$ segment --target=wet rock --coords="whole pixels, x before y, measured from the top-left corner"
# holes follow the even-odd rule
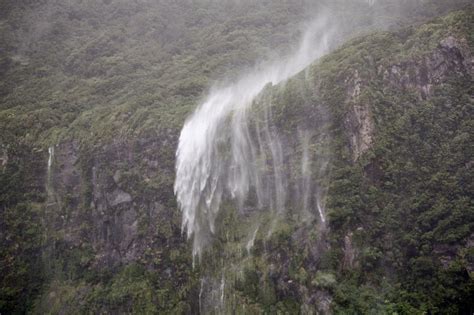
[[[110,195],[109,193],[107,199],[111,201],[108,203],[113,207],[123,203],[128,203],[132,201],[132,199],[131,195],[119,189],[115,189]]]
[[[420,100],[428,99],[433,96],[433,87],[441,84],[448,78],[453,75],[468,76],[472,76],[473,72],[473,62],[470,50],[468,47],[465,39],[460,39],[450,36],[441,41],[436,49],[429,55],[422,58],[410,60],[402,63],[392,65],[384,70],[383,79],[386,85],[396,88],[402,91],[406,90],[415,91]]]
[[[171,189],[160,193],[159,189],[154,188],[152,193],[147,192],[144,187],[149,184],[151,178],[164,174],[172,174],[174,170],[174,160],[148,163],[142,161],[156,161],[156,156],[165,149],[160,139],[139,138],[135,139],[116,141],[99,148],[81,148],[79,144],[73,141],[67,141],[56,146],[55,162],[51,171],[51,182],[57,201],[51,209],[46,223],[51,231],[56,231],[68,249],[80,248],[81,244],[89,244],[94,254],[90,266],[98,269],[114,267],[127,263],[140,261],[145,263],[154,259],[150,253],[162,253],[166,244],[164,234],[171,242],[174,231],[166,224],[159,222],[172,222],[174,208],[163,207],[168,198],[175,198]],[[166,151],[174,152],[174,143],[169,143]],[[184,242],[178,230],[176,242]],[[138,191],[137,198],[133,194]],[[126,176],[133,176],[131,180]]]
[[[332,296],[329,292],[325,291],[318,291],[315,296],[315,301],[317,306],[317,310],[323,315],[332,314],[331,309],[332,300]]]
[[[346,79],[346,90],[347,98],[346,102],[350,104],[350,109],[347,114],[344,123],[345,123],[346,131],[349,137],[350,145],[353,155],[353,161],[357,160],[360,156],[370,148],[373,142],[374,128],[374,124],[368,104],[361,102],[359,98],[365,83],[360,76],[358,71],[356,70],[350,78]]]
[[[372,146],[374,133],[374,125],[370,110],[367,104],[354,104],[348,114],[346,120],[346,125],[349,135],[350,145],[352,150],[353,156],[353,160],[356,160],[365,152]]]
[[[349,232],[345,235],[344,240],[344,249],[343,247],[344,256],[342,264],[342,268],[347,270],[355,268],[357,265],[356,256],[357,258],[357,249],[353,246],[353,242],[352,240],[353,236],[353,232]]]
[[[378,74],[382,76],[384,84],[386,90],[390,89],[403,92],[415,93],[419,100],[425,100],[433,97],[435,87],[440,87],[450,76],[465,76],[472,77],[474,72],[474,62],[469,48],[465,39],[450,36],[440,41],[436,49],[430,54],[423,57],[394,64],[385,67],[381,66],[375,67]],[[375,126],[372,116],[370,105],[360,100],[360,96],[371,80],[376,78],[364,77],[356,70],[345,80],[346,102],[350,106],[344,121],[354,161],[355,161],[372,146],[374,140]]]

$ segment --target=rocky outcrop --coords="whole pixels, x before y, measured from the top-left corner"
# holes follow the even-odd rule
[[[397,88],[401,91],[411,91],[416,93],[421,101],[428,98],[433,97],[434,87],[442,85],[449,77],[458,76],[473,76],[473,61],[470,50],[465,39],[450,36],[441,40],[437,48],[430,54],[422,58],[407,61],[400,63],[394,64],[385,69],[379,69],[383,74],[383,81],[387,87]]]
[[[381,76],[385,90],[391,89],[404,93],[415,93],[421,101],[432,98],[435,87],[439,87],[451,77],[473,77],[474,71],[474,59],[465,39],[449,36],[441,40],[434,52],[421,58],[409,59],[402,62],[393,64],[387,67],[379,65],[374,76]],[[377,80],[377,78],[362,78],[358,70],[354,70],[352,74],[345,79],[346,102],[349,106],[344,122],[352,153],[353,160],[355,161],[372,146],[374,140],[375,126],[370,104],[365,101],[361,100],[361,95],[368,86],[371,80]]]
[[[59,241],[68,243],[67,247],[79,248],[87,244],[91,246],[95,257],[88,263],[98,268],[111,267],[136,261],[142,261],[153,245],[162,247],[151,239],[166,233],[169,238],[173,235],[174,227],[170,227],[175,216],[174,210],[163,205],[173,200],[173,193],[170,187],[157,186],[151,179],[160,179],[160,176],[172,177],[173,161],[159,160],[167,157],[163,152],[168,147],[172,148],[173,143],[169,141],[164,144],[159,140],[140,139],[118,141],[100,148],[87,149],[81,148],[77,142],[69,141],[56,146],[50,182],[52,194],[50,198],[48,223],[53,230],[60,231]],[[160,223],[167,220],[164,231]]]
[[[344,121],[346,129],[348,134],[354,161],[358,159],[361,155],[369,149],[373,142],[374,130],[374,124],[369,106],[366,102],[364,102],[359,99],[364,83],[357,70],[355,70],[353,76],[347,79],[345,83],[347,87],[346,90],[347,98],[346,102],[350,104],[349,110]]]
[[[344,240],[344,245],[343,249],[344,257],[342,263],[342,268],[347,270],[349,269],[353,269],[357,264],[356,262],[357,250],[353,244],[353,232],[349,232],[345,235]]]

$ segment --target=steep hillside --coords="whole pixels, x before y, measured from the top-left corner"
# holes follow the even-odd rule
[[[472,83],[473,13],[469,10],[449,15],[426,24],[392,33],[377,33],[351,41],[293,79],[274,87],[268,87],[253,105],[250,121],[250,133],[257,141],[258,158],[266,161],[262,177],[285,186],[286,202],[283,212],[274,212],[271,205],[257,212],[259,197],[251,195],[243,207],[238,208],[230,202],[223,205],[215,224],[216,230],[211,247],[202,260],[202,289],[207,298],[201,302],[201,309],[227,313],[231,309],[249,313],[312,312],[350,314],[432,313],[469,314],[473,308],[473,240],[474,210],[472,206],[472,124],[473,96]],[[308,198],[309,208],[305,205],[305,185],[309,180],[316,194]],[[281,155],[272,153],[275,140],[283,147]],[[277,188],[273,195],[277,204],[280,196]],[[272,135],[269,140],[259,140],[265,138],[268,129]]]
[[[264,55],[270,59],[287,54],[301,30],[297,21],[307,19],[312,13],[305,4],[266,2],[217,5],[190,2],[68,1],[22,2],[4,1],[1,14],[0,97],[0,274],[0,313],[230,313],[329,313],[354,314],[473,313],[474,209],[472,204],[473,78],[474,16],[471,8],[400,30],[397,24],[422,20],[452,8],[433,0],[431,11],[414,6],[410,14],[384,25],[393,31],[371,33],[348,42],[288,81],[265,89],[252,105],[249,124],[252,136],[266,138],[264,124],[282,140],[281,171],[287,182],[285,211],[274,217],[271,211],[258,211],[253,194],[240,210],[228,197],[223,203],[212,240],[200,260],[193,262],[192,247],[181,232],[182,218],[172,189],[175,178],[175,155],[181,126],[211,83],[241,74]],[[354,6],[362,15],[347,22],[358,33],[366,33],[386,20],[372,13],[383,8]],[[308,205],[320,197],[304,197],[308,184],[324,197],[323,214]],[[268,143],[259,149],[269,157],[261,162],[273,163]],[[310,159],[304,172],[300,170],[306,155]],[[364,26],[367,16],[374,19]]]

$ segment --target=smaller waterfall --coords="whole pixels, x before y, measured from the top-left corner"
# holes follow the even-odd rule
[[[205,282],[204,278],[201,278],[200,281],[199,299],[199,313],[201,314],[203,313],[202,308],[202,298],[204,287],[204,280]]]
[[[202,277],[200,281],[199,302],[199,310],[200,314],[206,314],[210,313],[215,314],[220,314],[225,313],[225,301],[226,297],[225,294],[226,280],[225,275],[223,272],[220,278],[211,276],[206,276]]]
[[[257,226],[248,242],[247,241],[246,247],[247,253],[250,254],[250,251],[251,249],[254,245],[257,234],[260,227],[258,224]]]
[[[46,190],[48,195],[48,199],[49,199],[48,203],[54,203],[52,202],[53,194],[53,190],[51,180],[52,182],[52,169],[54,158],[55,151],[54,150],[54,146],[50,146],[48,149],[48,160],[47,165]]]
[[[51,168],[53,162],[54,154],[54,146],[50,146],[48,149],[49,156],[48,159],[47,170],[48,175],[50,174]]]
[[[312,172],[311,169],[311,162],[309,150],[310,135],[308,131],[302,132],[300,130],[300,138],[302,139],[301,144],[303,149],[301,161],[301,179],[302,201],[302,208],[304,216],[310,216],[310,205],[311,183]]]
[[[320,217],[323,224],[324,222],[325,224],[326,220],[323,209],[321,206],[319,199],[317,202],[317,208],[320,215]]]
[[[224,306],[224,301],[225,285],[225,278],[223,273],[222,275],[220,289],[220,303],[222,310]]]

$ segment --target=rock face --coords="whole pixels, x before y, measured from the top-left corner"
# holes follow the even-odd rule
[[[361,99],[361,95],[371,82],[378,80],[382,75],[382,80],[386,88],[396,89],[401,92],[414,92],[420,100],[427,100],[433,96],[434,87],[439,87],[451,77],[473,77],[474,71],[474,61],[466,39],[449,36],[440,41],[436,49],[430,54],[425,57],[385,66],[379,66],[377,72],[368,77],[362,78],[357,69],[345,80],[346,102],[350,106],[345,119],[345,126],[349,139],[354,162],[373,145],[375,129],[372,111],[369,103]]]
[[[169,200],[159,195],[160,189],[144,191],[137,195],[138,188],[146,188],[147,182],[164,174],[171,176],[173,169],[172,164],[157,160],[165,146],[159,141],[141,139],[134,141],[117,142],[96,150],[93,154],[84,153],[76,142],[64,142],[56,147],[50,182],[53,191],[49,204],[51,229],[63,232],[62,240],[67,242],[69,247],[80,247],[85,244],[90,245],[95,256],[89,263],[99,268],[111,267],[141,260],[152,243],[162,220],[170,220],[172,210],[164,206]],[[167,197],[173,197],[172,191],[168,191]]]
[[[473,62],[471,53],[464,38],[457,38],[450,36],[441,41],[432,54],[420,59],[392,65],[383,71],[383,79],[387,86],[392,86],[401,90],[409,90],[414,91],[418,94],[419,98],[424,100],[433,96],[433,87],[437,85],[442,85],[449,77],[462,76],[473,76]]]
[[[354,266],[356,255],[356,250],[353,244],[352,238],[354,233],[350,232],[344,237],[344,247],[343,251],[344,253],[344,257],[342,265],[343,269],[352,269]]]
[[[171,279],[177,275],[174,266],[153,265],[153,261],[158,261],[175,249],[169,244],[184,244],[179,231],[180,214],[176,209],[171,185],[174,175],[174,155],[177,137],[176,133],[164,139],[142,138],[112,142],[99,148],[84,148],[74,141],[64,142],[56,146],[49,185],[51,186],[48,207],[48,228],[57,232],[55,242],[61,243],[60,248],[75,248],[90,251],[84,264],[87,268],[105,270],[136,262],[147,264],[150,268],[159,269],[163,277]],[[384,87],[415,93],[421,101],[433,97],[434,87],[439,87],[451,76],[472,76],[472,59],[463,39],[446,37],[430,55],[419,59],[378,67],[374,64],[374,70],[363,75],[356,69],[344,79],[345,101],[344,132],[352,154],[352,163],[356,161],[375,144],[377,130],[371,101],[363,95],[371,85],[371,81],[381,77]],[[267,275],[275,286],[275,294],[283,296],[293,296],[302,302],[301,311],[312,311],[311,305],[316,304],[320,314],[330,314],[333,299],[329,289],[333,284],[333,276],[323,275],[314,282],[315,288],[310,288],[297,282],[306,277],[307,272],[316,273],[324,256],[332,248],[326,239],[329,232],[324,229],[317,242],[310,241],[309,230],[301,229],[293,234],[292,241],[296,246],[307,247],[308,255],[300,273],[295,273],[288,253],[275,247],[274,252],[265,258],[272,262]],[[340,251],[340,270],[349,272],[360,267],[360,251],[353,239],[353,234],[349,229],[336,245]],[[434,248],[447,269],[451,257],[458,253],[448,248],[442,246]],[[209,280],[217,283],[202,292],[220,291],[217,301],[222,304],[221,279]],[[296,150],[299,144],[290,137],[285,137],[286,154]],[[206,309],[214,307],[203,302]]]
[[[364,82],[359,75],[359,71],[355,70],[352,78],[346,81],[347,98],[346,102],[350,104],[350,109],[346,116],[345,123],[353,155],[353,161],[357,160],[360,156],[370,148],[373,141],[374,131],[374,123],[371,115],[370,105],[360,99],[360,95],[365,83]]]
[[[41,193],[47,197],[32,199],[33,206],[41,208],[44,231],[44,260],[60,271],[52,274],[45,300],[59,301],[61,313],[130,313],[131,305],[141,305],[143,298],[158,308],[141,312],[194,314],[238,309],[245,313],[351,313],[368,313],[381,305],[385,298],[378,290],[385,282],[404,283],[389,277],[398,277],[410,268],[421,273],[414,276],[422,279],[426,273],[433,273],[437,265],[451,277],[455,267],[464,263],[456,281],[465,284],[473,269],[471,250],[474,243],[472,235],[453,245],[443,229],[453,223],[445,220],[440,228],[435,224],[451,215],[451,200],[442,200],[439,206],[424,212],[442,192],[438,185],[452,185],[450,194],[462,194],[463,185],[469,186],[469,177],[452,178],[454,172],[463,173],[473,162],[453,164],[445,173],[435,176],[424,170],[432,155],[421,162],[406,161],[425,141],[391,142],[392,147],[377,146],[386,119],[400,119],[401,128],[383,134],[388,142],[397,137],[400,129],[418,125],[405,124],[404,107],[422,107],[431,100],[454,78],[466,83],[473,77],[473,59],[466,40],[458,36],[446,36],[427,53],[399,61],[363,56],[364,67],[337,59],[334,66],[324,73],[326,64],[314,66],[314,72],[322,71],[321,81],[301,75],[294,78],[279,90],[271,86],[272,125],[281,135],[288,197],[287,211],[275,220],[262,217],[271,234],[258,225],[251,240],[244,236],[240,224],[252,224],[248,218],[261,212],[249,202],[243,205],[240,212],[230,203],[223,203],[223,214],[217,219],[216,240],[193,270],[190,245],[181,234],[181,215],[176,204],[173,189],[176,145],[179,130],[99,141],[64,140],[55,146],[49,168],[46,151],[32,150],[20,158],[31,161],[31,174],[25,177],[25,189]],[[414,188],[411,183],[432,182],[434,194],[429,196],[431,186],[406,201],[402,193]],[[0,151],[0,173],[19,158],[2,147]],[[456,207],[452,206],[455,224],[462,224],[466,198]],[[398,143],[405,145],[402,160],[390,160],[388,155],[396,151]],[[379,113],[396,102],[398,112],[386,118]],[[310,152],[315,156],[314,161],[303,163]],[[378,313],[394,312],[393,304]],[[242,238],[249,245],[246,249],[240,246]],[[329,88],[332,95],[324,95],[323,88]],[[470,136],[460,135],[453,144]],[[443,301],[439,305],[451,305],[452,300]],[[448,239],[436,244],[435,237]],[[365,301],[359,301],[359,288]],[[54,313],[48,304],[44,309]],[[470,229],[459,229],[463,234]],[[443,158],[450,154],[442,151]],[[422,252],[429,256],[420,258]]]

